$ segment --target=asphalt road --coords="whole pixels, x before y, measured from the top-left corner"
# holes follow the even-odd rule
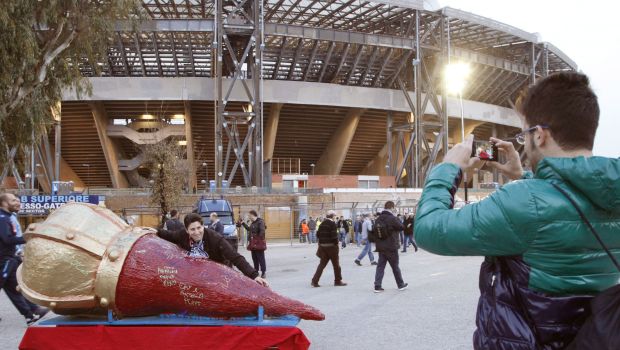
[[[383,286],[387,290],[381,294],[373,294],[374,268],[366,258],[361,268],[352,262],[361,250],[352,244],[340,252],[344,281],[350,284],[345,287],[334,287],[331,265],[326,268],[318,289],[310,287],[310,280],[318,263],[315,253],[317,245],[297,244],[292,247],[286,244],[276,244],[269,247],[267,254],[268,279],[274,290],[284,295],[301,300],[322,310],[326,315],[326,320],[321,322],[303,321],[299,325],[311,342],[311,349],[350,349],[354,350],[377,349],[385,350],[392,349],[470,349],[478,295],[477,284],[478,268],[482,259],[478,257],[442,257],[423,252],[401,254],[401,267],[405,281],[409,283],[409,290],[397,291],[391,269],[387,266]],[[4,293],[0,293],[0,349],[16,349],[26,328],[24,320],[17,312]],[[244,255],[250,260],[248,252],[244,251]]]

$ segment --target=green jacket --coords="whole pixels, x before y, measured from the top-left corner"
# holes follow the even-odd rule
[[[480,202],[468,205],[459,210],[452,209],[455,190],[460,177],[461,170],[454,164],[440,164],[433,169],[425,185],[415,220],[416,240],[421,247],[433,253],[442,255],[481,256],[520,256],[529,267],[529,289],[554,295],[587,294],[599,292],[618,283],[620,275],[570,203],[551,183],[556,183],[569,193],[581,208],[612,252],[620,259],[620,159],[597,157],[546,158],[539,162],[535,176],[530,173],[521,180],[509,183]]]

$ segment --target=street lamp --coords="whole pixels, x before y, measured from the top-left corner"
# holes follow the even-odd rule
[[[468,81],[470,71],[470,67],[467,63],[461,62],[448,64],[445,69],[445,81],[448,94],[456,95],[459,99],[461,119],[462,135],[462,143],[465,139],[464,130],[464,111],[462,95],[464,89]]]
[[[317,166],[313,163],[311,163],[310,166],[312,169],[312,175],[316,174],[315,173],[315,166]]]
[[[457,95],[459,100],[460,108],[461,126],[462,142],[466,141],[465,140],[464,115],[464,108],[462,95],[468,80],[471,70],[469,64],[463,62],[449,63],[445,68],[445,84],[448,94]],[[465,200],[466,204],[468,201],[467,174],[466,171],[463,175]]]
[[[205,178],[208,182],[209,179],[208,178],[208,165],[206,159],[202,164],[202,165],[205,169]]]
[[[86,186],[87,194],[91,194],[89,192],[89,188],[88,184],[90,181],[90,169],[91,165],[87,163],[83,163],[82,165],[83,167],[87,167],[87,180],[85,184]]]

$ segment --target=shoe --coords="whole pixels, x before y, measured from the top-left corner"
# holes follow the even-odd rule
[[[374,289],[374,293],[381,293],[385,291],[382,287],[375,287]]]
[[[347,286],[347,283],[340,281],[336,282],[335,281],[334,286]]]
[[[317,288],[321,286],[317,283],[311,282],[311,286],[315,288]]]
[[[371,265],[375,265],[374,266],[378,265],[378,263],[374,261],[373,262],[372,260]]]
[[[355,264],[359,265],[357,266],[362,266],[361,262],[360,261],[356,259],[354,262],[355,262]]]
[[[33,324],[39,320],[42,317],[37,314],[32,314],[34,315],[30,318],[26,318],[26,322],[28,326],[32,325]]]
[[[261,278],[265,279],[263,278],[266,278],[266,272],[262,272],[261,277]]]
[[[39,306],[34,313],[34,314],[39,316],[39,318],[42,318],[51,310],[45,307],[41,307]]]
[[[406,253],[406,250],[402,250],[401,253]]]
[[[416,253],[418,250],[418,246],[416,245],[414,245],[414,249]]]
[[[408,283],[405,283],[397,289],[400,291],[403,291],[407,289],[408,287]]]

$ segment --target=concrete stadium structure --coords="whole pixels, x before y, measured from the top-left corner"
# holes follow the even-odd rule
[[[272,175],[287,174],[392,176],[398,186],[420,187],[429,170],[461,136],[461,106],[457,97],[448,94],[443,73],[447,63],[466,62],[471,68],[470,78],[462,94],[465,133],[473,132],[478,138],[511,137],[521,126],[511,107],[520,89],[550,73],[578,69],[575,63],[552,44],[540,40],[538,36],[496,21],[448,7],[440,8],[432,1],[402,0],[367,1],[353,0],[271,0],[265,1],[143,0],[143,8],[148,17],[134,33],[126,22],[118,22],[109,46],[107,62],[82,63],[81,69],[92,85],[92,96],[78,96],[66,90],[57,125],[33,157],[32,169],[44,190],[54,178],[52,155],[57,151],[61,167],[60,180],[73,180],[77,187],[147,187],[148,176],[141,149],[144,145],[172,137],[185,147],[189,167],[188,188],[201,188],[204,180],[229,181],[231,185],[270,187]],[[103,69],[101,75],[95,75],[94,64]],[[60,147],[54,147],[54,138],[61,139]]]

